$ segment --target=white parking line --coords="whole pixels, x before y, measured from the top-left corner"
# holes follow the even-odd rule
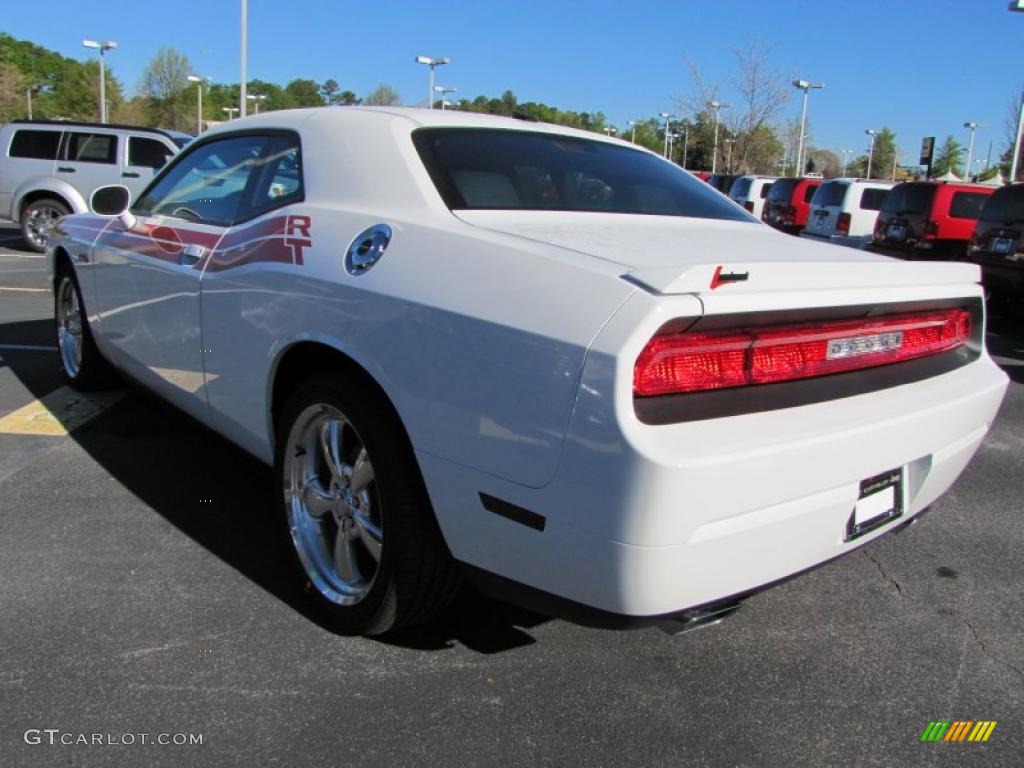
[[[41,260],[46,258],[45,254],[33,254],[16,252],[4,251],[0,253],[0,258],[7,258],[5,257],[15,258],[37,260]]]
[[[20,292],[39,293],[49,293],[52,291],[47,288],[34,288],[16,287],[0,286],[0,291]]]

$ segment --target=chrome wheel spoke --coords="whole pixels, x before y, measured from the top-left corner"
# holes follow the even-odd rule
[[[341,579],[351,585],[363,580],[357,564],[352,540],[346,534],[344,530],[338,529],[334,549],[334,564],[336,572]]]
[[[374,471],[365,448],[362,448],[359,453],[351,469],[351,488],[354,493],[360,493],[366,489],[370,482],[374,481]]]
[[[375,562],[379,563],[382,551],[382,530],[372,522],[367,515],[362,512],[356,511],[353,515],[359,539]]]
[[[334,499],[332,494],[323,487],[316,477],[308,479],[302,490],[302,499],[305,507],[310,516],[319,520],[332,510]]]
[[[342,477],[342,472],[344,464],[342,450],[342,443],[344,423],[338,419],[331,419],[324,422],[320,429],[319,437],[321,454],[328,469],[334,479],[340,482]]]

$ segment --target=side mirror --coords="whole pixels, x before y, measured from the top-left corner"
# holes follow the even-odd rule
[[[107,216],[116,216],[126,229],[130,229],[136,224],[136,219],[128,210],[131,194],[127,187],[120,185],[109,185],[96,189],[93,193],[90,200],[90,208],[95,214]]]

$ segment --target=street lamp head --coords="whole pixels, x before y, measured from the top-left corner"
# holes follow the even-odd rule
[[[810,82],[802,79],[792,80],[792,85],[798,88],[806,90],[810,87]]]
[[[81,44],[85,47],[99,50],[101,53],[116,48],[118,44],[114,41],[99,41],[88,39],[84,39]]]
[[[190,82],[194,82],[198,83],[202,82],[203,78],[199,76],[193,75],[188,75],[186,79]]]
[[[262,94],[247,94],[246,99],[254,101],[262,101],[266,100],[267,96]]]
[[[877,134],[877,131],[870,129],[865,129],[865,134],[870,135],[868,136],[873,136]]]
[[[450,59],[447,57],[416,56],[414,62],[431,66],[436,66],[450,63]]]
[[[662,112],[658,114],[660,117],[668,119],[669,118],[673,116],[672,113]]]
[[[434,91],[442,94],[453,93],[457,91],[457,88],[449,86],[443,86],[439,85],[434,87]]]
[[[1011,0],[1008,6],[1008,10],[1012,12],[1024,12],[1024,0]]]
[[[966,122],[962,125],[966,128],[973,129],[984,127],[983,125],[978,123],[972,122]]]

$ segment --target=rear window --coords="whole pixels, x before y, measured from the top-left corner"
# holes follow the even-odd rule
[[[587,211],[661,215],[751,221],[748,215],[736,209],[726,198],[681,169],[641,151],[604,142],[552,134],[502,129],[430,128],[414,131],[413,138],[416,148],[442,198],[450,209]]]
[[[773,185],[773,182],[766,182],[761,189],[760,196],[762,200],[768,197]]]
[[[848,187],[848,183],[831,181],[823,184],[817,188],[812,201],[815,206],[830,206],[841,207]]]
[[[1024,184],[1019,184],[999,189],[989,197],[981,212],[980,219],[985,221],[1018,222],[1024,221]]]
[[[931,184],[906,183],[899,184],[890,190],[884,201],[881,210],[888,213],[926,215],[930,211],[936,187]]]
[[[773,182],[767,198],[770,202],[788,202],[797,183],[797,179],[782,179]]]
[[[173,151],[162,142],[155,139],[131,136],[128,141],[128,166],[141,166],[155,168],[160,168],[165,165],[169,157],[173,155]]]
[[[117,144],[117,136],[112,134],[98,133],[83,133],[73,132],[68,134],[64,156],[66,160],[74,161],[112,164],[116,162]]]
[[[61,131],[31,130],[21,129],[14,132],[9,151],[9,157],[53,160],[57,159],[57,153]]]
[[[860,209],[877,211],[881,209],[884,202],[889,191],[888,189],[868,188],[863,190],[859,205]]]
[[[949,215],[954,218],[977,219],[990,194],[971,192],[955,192],[951,201]]]
[[[808,184],[805,189],[803,199],[805,203],[811,201],[815,195],[816,192],[820,185]]]
[[[734,181],[730,192],[730,196],[735,197],[746,198],[749,192],[753,180],[746,177],[740,177]]]

